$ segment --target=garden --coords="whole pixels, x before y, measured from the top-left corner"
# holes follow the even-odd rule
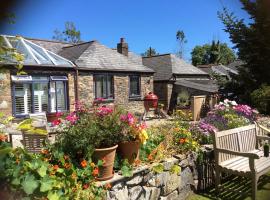
[[[57,113],[57,117],[51,124],[57,132],[55,142],[50,142],[46,140],[43,148],[40,153],[31,153],[22,148],[12,148],[5,131],[12,122],[14,118],[1,115],[0,156],[0,169],[1,199],[46,199],[50,200],[73,199],[156,199],[173,199],[179,197],[185,198],[194,190],[199,187],[200,167],[204,161],[205,147],[211,148],[213,132],[231,129],[254,123],[258,118],[259,114],[249,106],[238,104],[234,101],[225,100],[216,105],[206,116],[197,122],[190,121],[190,114],[186,112],[175,111],[173,119],[161,124],[147,127],[147,123],[140,120],[133,114],[118,106],[105,106],[101,100],[90,107],[80,103],[76,103],[76,111],[69,113]],[[26,119],[18,124],[16,128],[28,134],[36,134],[43,135],[48,133],[40,128],[33,127],[32,119]]]

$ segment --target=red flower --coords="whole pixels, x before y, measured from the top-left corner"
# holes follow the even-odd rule
[[[84,160],[80,163],[83,168],[87,167],[87,162],[88,161]]]
[[[61,122],[61,120],[59,119],[57,119],[52,122],[53,126],[56,126],[60,124]]]
[[[83,187],[83,189],[87,189],[89,186],[89,184],[84,184]]]
[[[99,169],[97,168],[95,168],[92,173],[93,176],[97,176],[99,173]]]
[[[59,168],[59,166],[58,165],[54,165],[53,168],[54,170],[58,170]]]
[[[50,152],[46,149],[42,149],[41,152],[42,154],[46,154],[45,155],[49,153]]]
[[[2,142],[6,141],[7,137],[6,135],[2,134],[0,134],[0,141],[4,141]]]

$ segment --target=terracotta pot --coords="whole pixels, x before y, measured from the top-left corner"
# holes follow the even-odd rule
[[[119,146],[117,145],[114,146],[109,148],[97,149],[95,149],[93,156],[95,161],[102,160],[104,160],[105,161],[103,165],[104,166],[99,167],[99,175],[96,179],[100,181],[102,181],[110,179],[114,176],[113,169],[115,157],[116,149]]]
[[[50,113],[48,114],[47,115],[47,121],[52,123],[53,121],[58,119],[58,116],[57,118],[56,113]]]
[[[136,140],[137,141],[126,141],[119,143],[119,152],[121,155],[123,159],[128,159],[129,163],[132,164],[133,164],[135,160],[139,158],[139,155],[140,141]]]

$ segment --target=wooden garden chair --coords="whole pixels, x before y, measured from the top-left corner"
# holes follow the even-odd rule
[[[254,125],[250,125],[238,128],[217,132],[214,135],[214,146],[216,179],[215,182],[217,192],[219,189],[221,172],[237,175],[249,178],[251,178],[252,182],[252,199],[256,200],[257,187],[257,183],[260,176],[266,174],[270,169],[270,157],[264,157],[264,153],[260,141],[263,140],[268,140],[270,143],[270,137],[266,136],[269,130],[259,125],[252,124]]]

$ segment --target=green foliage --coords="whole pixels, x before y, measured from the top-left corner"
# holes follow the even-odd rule
[[[54,36],[52,37],[54,40],[67,42],[76,43],[80,43],[81,41],[81,34],[79,30],[77,30],[75,24],[73,22],[69,22],[69,21],[65,23],[65,30],[63,31],[59,31],[57,28],[54,32]]]
[[[18,75],[27,74],[23,71],[23,67],[24,55],[18,52],[15,48],[11,48],[6,45],[5,41],[3,36],[0,36],[0,73],[5,71],[6,69],[4,68],[6,63],[7,64],[14,63],[14,67],[16,68],[17,72]]]
[[[262,85],[261,87],[256,90],[254,90],[251,94],[251,98],[253,105],[255,105],[257,109],[258,109],[260,113],[269,114],[270,114],[270,86],[268,85]]]
[[[212,44],[205,44],[201,46],[198,45],[194,47],[191,53],[192,57],[192,64],[196,66],[198,65],[215,64],[221,64],[226,65],[232,62],[236,59],[236,57],[232,49],[229,48],[226,43],[221,43],[218,41],[212,41]]]
[[[133,175],[132,165],[130,165],[127,159],[124,159],[122,163],[121,172],[124,177],[132,177]]]
[[[243,10],[247,12],[251,20],[248,24],[242,19],[238,19],[233,13],[224,8],[222,12],[219,12],[219,16],[225,27],[225,31],[230,34],[230,39],[238,50],[238,57],[244,64],[238,67],[239,74],[232,77],[233,78],[227,86],[241,102],[250,103],[251,97],[250,95],[252,91],[258,89],[263,84],[270,85],[270,61],[269,57],[270,53],[270,40],[268,36],[270,35],[270,4],[269,0],[240,0],[243,6]]]
[[[156,173],[162,173],[164,171],[164,167],[163,164],[158,164],[152,167],[152,171]]]
[[[45,199],[43,198],[54,199],[102,199],[104,192],[104,187],[99,187],[94,183],[95,177],[93,172],[98,166],[91,162],[91,160],[87,161],[84,160],[85,163],[79,163],[74,160],[72,160],[60,150],[53,146],[48,146],[48,149],[44,149],[41,154],[30,154],[22,149],[18,148],[11,151],[3,157],[0,157],[0,172],[2,180],[6,181],[7,185],[19,195],[21,199],[25,198],[36,199]],[[2,149],[4,144],[0,142],[0,149]]]
[[[157,55],[159,55],[159,53],[153,48],[149,47],[145,52],[140,55],[144,57],[149,57]]]
[[[177,165],[173,165],[170,170],[170,173],[180,175],[181,171],[181,167]]]
[[[19,130],[27,132],[25,133],[38,134],[44,135],[48,134],[48,133],[45,127],[43,128],[35,127],[32,125],[33,121],[33,119],[26,119],[19,123],[19,124],[17,128]]]
[[[80,120],[74,122],[65,124],[59,136],[58,141],[55,143],[62,148],[64,152],[73,157],[77,157],[79,156],[87,159],[91,158],[95,148],[104,148],[111,147],[115,145],[120,141],[121,137],[122,125],[120,119],[120,115],[122,114],[122,110],[117,108],[113,109],[102,107],[100,108],[88,109],[76,112],[77,113],[71,113],[68,117],[73,117]]]

